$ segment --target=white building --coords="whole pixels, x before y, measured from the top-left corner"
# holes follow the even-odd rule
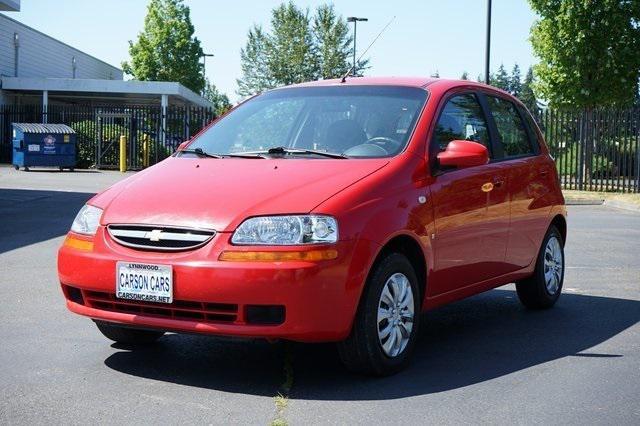
[[[63,104],[153,104],[199,106],[210,107],[211,105],[207,100],[176,82],[154,82],[124,81],[122,70],[17,21],[19,13],[10,17],[3,13],[20,11],[20,0],[0,0],[0,42],[0,104],[21,105],[42,102],[43,106],[54,103]]]
[[[196,93],[176,82],[149,82],[124,80],[122,70],[19,22],[20,0],[0,0],[0,162],[11,160],[11,122],[42,122],[77,119],[94,121],[101,130],[104,124],[118,124],[122,128],[126,128],[131,140],[132,158],[138,147],[133,145],[140,143],[136,138],[142,122],[148,128],[143,131],[152,139],[157,152],[164,148],[164,155],[173,150],[181,140],[185,140],[212,118],[211,103]],[[84,142],[97,144],[96,164],[103,167],[102,144],[108,149],[114,146],[112,135],[100,133],[96,140]],[[181,120],[182,125],[176,127],[175,120]],[[169,125],[169,114],[173,124]],[[141,109],[143,113],[133,114]]]

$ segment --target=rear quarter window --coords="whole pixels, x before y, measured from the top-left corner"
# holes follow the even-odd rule
[[[486,96],[498,131],[504,152],[505,157],[515,157],[535,154],[530,140],[526,127],[516,106],[513,102],[493,96]]]

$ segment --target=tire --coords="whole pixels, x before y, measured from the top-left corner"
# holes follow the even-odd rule
[[[538,255],[534,272],[532,276],[516,283],[516,288],[519,299],[524,306],[530,309],[546,309],[552,307],[556,302],[560,296],[562,289],[564,278],[565,263],[564,250],[564,243],[561,234],[555,226],[551,225],[548,230],[542,243]],[[545,269],[547,273],[545,277]]]
[[[419,327],[421,300],[417,277],[413,266],[404,255],[392,252],[375,265],[363,291],[350,336],[343,342],[338,343],[338,352],[343,363],[349,371],[370,375],[383,376],[394,374],[406,367],[414,349]],[[387,305],[384,301],[399,301],[406,307],[394,311],[392,306]],[[393,291],[395,281],[397,289],[405,288],[412,291],[395,295]],[[379,305],[386,313],[379,317]],[[390,341],[395,336],[401,340]]]
[[[96,326],[103,335],[109,339],[119,343],[130,345],[145,345],[153,343],[162,336],[164,335],[164,332],[160,331],[145,330],[123,327],[103,322],[96,321]]]

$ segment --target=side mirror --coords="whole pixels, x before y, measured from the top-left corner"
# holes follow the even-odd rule
[[[184,150],[186,147],[190,142],[190,140],[186,140],[188,141],[185,141],[180,144],[179,145],[176,150],[176,152]]]
[[[438,153],[437,157],[438,161],[441,166],[461,168],[477,166],[487,164],[489,160],[488,150],[485,146],[476,142],[461,140],[452,140],[447,146],[445,151]]]

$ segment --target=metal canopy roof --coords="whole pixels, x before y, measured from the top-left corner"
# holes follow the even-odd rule
[[[75,134],[76,133],[74,129],[64,124],[56,124],[24,123],[12,123],[13,126],[18,129],[25,133],[57,133],[55,134],[71,133]]]
[[[61,78],[38,78],[10,77],[2,76],[0,87],[3,91],[14,91],[18,93],[36,93],[39,97],[42,91],[47,91],[50,99],[55,96],[64,97],[103,98],[114,96],[124,99],[131,97],[138,100],[143,99],[152,99],[156,102],[160,102],[160,95],[166,95],[171,99],[184,103],[205,107],[214,107],[211,102],[176,82],[163,82],[151,81],[83,79]]]

